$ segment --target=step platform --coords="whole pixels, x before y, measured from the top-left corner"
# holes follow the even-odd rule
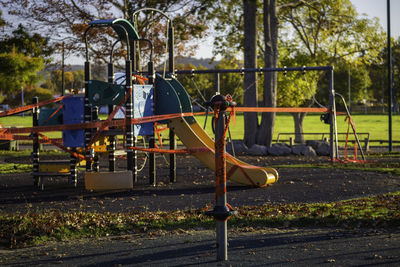
[[[38,168],[38,172],[43,173],[59,173],[61,176],[65,173],[70,173],[70,169],[71,165],[70,160],[40,160],[39,163]],[[80,166],[85,166],[86,162],[84,161],[79,161],[81,162],[77,162],[77,167]]]
[[[133,189],[133,180],[132,171],[117,171],[113,172],[85,172],[84,177],[85,189],[90,190],[114,190],[129,189]]]

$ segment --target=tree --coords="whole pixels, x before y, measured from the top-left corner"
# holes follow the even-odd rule
[[[368,66],[368,70],[371,81],[371,85],[367,91],[372,93],[371,98],[382,103],[387,103],[387,94],[388,96],[387,87],[387,48],[388,47],[384,46],[376,59],[373,63]],[[400,94],[400,37],[396,40],[392,40],[392,72],[394,91],[393,95],[398,107],[399,104]],[[396,103],[393,101],[393,105],[395,108]]]
[[[280,45],[284,46],[292,60],[296,64],[291,66],[312,65],[335,65],[343,61],[354,62],[361,61],[367,63],[375,58],[378,54],[383,43],[384,37],[376,20],[371,20],[364,18],[357,18],[357,14],[353,6],[349,0],[332,1],[328,0],[323,0],[319,1],[308,1],[293,8],[282,9],[279,14],[279,17],[282,22],[282,27],[287,27],[293,30],[282,36],[281,37]],[[297,142],[302,142],[303,131],[302,124],[305,114],[293,113],[295,123]],[[328,84],[327,76],[321,75],[317,75],[311,83],[318,84]],[[298,61],[292,59],[302,59]]]
[[[256,68],[257,54],[257,0],[243,0],[244,34],[244,68]],[[243,101],[245,106],[250,107],[257,107],[257,74],[254,72],[246,72],[244,75],[244,88],[246,88]],[[246,145],[250,147],[256,143],[257,130],[258,126],[258,117],[257,113],[248,113],[244,112],[244,141]]]
[[[61,92],[62,84],[62,70],[55,70],[51,72],[50,79],[53,86],[54,93],[55,92],[59,93]],[[72,89],[72,85],[74,81],[74,77],[73,73],[69,71],[65,71],[64,73],[64,77],[65,89],[67,90]]]
[[[265,49],[264,54],[264,68],[276,68],[278,63],[278,23],[276,7],[276,0],[264,0],[263,11],[264,41],[264,45]],[[274,111],[269,113],[263,113],[261,123],[257,133],[257,143],[262,145],[271,146],[275,119],[275,115]],[[264,74],[264,83],[263,106],[268,107],[276,107],[277,89],[277,72],[268,72]]]
[[[18,52],[31,57],[41,57],[45,59],[45,63],[51,63],[51,57],[55,50],[55,48],[49,44],[49,37],[44,37],[37,33],[30,34],[25,27],[21,24],[19,24],[17,29],[12,32],[12,36],[9,36],[4,39],[0,41],[0,51],[11,53],[14,49]]]
[[[36,74],[44,68],[44,62],[42,58],[33,58],[14,51],[11,53],[4,53],[0,54],[0,92],[2,95],[6,95],[10,97],[14,96],[19,93],[21,89],[28,88],[32,88],[41,78]]]
[[[207,22],[197,19],[204,17],[196,15],[204,14],[207,1],[201,0],[196,1],[182,0],[160,1],[143,0],[133,1],[120,0],[110,1],[95,0],[95,1],[82,0],[60,1],[55,2],[51,0],[35,0],[31,1],[19,0],[2,0],[1,5],[9,10],[10,13],[19,17],[43,32],[51,32],[53,37],[65,38],[66,51],[73,51],[78,55],[83,55],[83,34],[89,22],[96,19],[115,18],[124,18],[130,20],[134,10],[145,7],[157,8],[164,12],[173,11],[173,14],[167,13],[172,16],[175,23],[175,31],[176,43],[179,53],[183,53],[189,42],[202,37],[201,34],[206,28]],[[152,40],[156,51],[164,51],[165,43],[164,34],[166,21],[162,19],[158,13],[147,12],[140,19],[137,24],[137,30],[141,38],[146,38]],[[111,46],[115,39],[109,38],[114,34],[112,30],[108,29],[94,29],[89,32],[89,40],[91,40],[90,53],[95,55],[100,62],[108,62]],[[115,54],[117,59],[123,57],[124,51],[119,48]]]

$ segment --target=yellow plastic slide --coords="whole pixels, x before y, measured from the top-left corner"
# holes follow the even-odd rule
[[[208,148],[209,150],[205,152],[197,152],[193,155],[202,162],[206,166],[215,172],[215,163],[214,142],[206,132],[201,127],[197,122],[189,125],[184,118],[177,118],[170,121],[169,126],[176,134],[188,149],[199,148]],[[242,184],[260,187],[265,186],[268,184],[275,183],[278,179],[278,172],[274,169],[254,166],[246,163],[235,158],[229,154],[226,155],[226,163],[227,179]]]

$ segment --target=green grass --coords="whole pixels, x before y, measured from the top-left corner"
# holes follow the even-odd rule
[[[151,234],[155,231],[191,230],[195,227],[210,229],[215,228],[215,222],[210,218],[205,216],[202,211],[180,211],[166,212],[162,211],[148,212],[140,212],[136,211],[123,213],[62,212],[54,210],[39,214],[34,213],[26,214],[6,214],[0,215],[0,234],[2,242],[0,246],[14,248],[43,243],[50,240],[66,240],[85,237],[93,237],[134,233],[146,233]],[[345,227],[349,228],[368,227],[400,227],[400,222],[400,192],[336,202],[304,204],[295,203],[289,204],[265,204],[261,206],[251,206],[241,207],[237,209],[238,214],[229,220],[229,227],[240,229],[242,227],[257,227],[261,228],[270,227]]]
[[[7,163],[3,163],[1,164],[0,165],[0,174],[24,173],[30,172],[32,172],[33,165],[31,164],[27,164]],[[30,156],[32,152],[32,150],[15,151],[8,151],[0,150],[0,158],[26,157]],[[41,151],[40,154],[42,156],[62,155],[66,155],[68,154],[55,150],[57,151],[52,151],[48,150],[50,151]]]
[[[370,140],[388,140],[388,119],[387,115],[363,115],[353,115],[352,118],[356,125],[356,130],[358,133],[365,132],[370,132]],[[325,124],[320,121],[320,114],[308,114],[305,119],[303,125],[304,133],[329,133],[329,125]],[[274,134],[273,138],[276,139],[279,133],[294,133],[294,126],[293,117],[288,114],[277,114],[274,129]],[[236,126],[231,122],[231,128],[230,128],[233,139],[243,139],[243,131],[244,123],[242,114],[237,114],[236,119]],[[392,123],[393,127],[392,131],[393,135],[393,140],[400,140],[400,115],[395,114],[393,117]],[[338,133],[346,133],[348,123],[344,121],[345,116],[338,116],[337,119]],[[201,125],[204,125],[205,116],[197,116],[196,118]],[[212,132],[209,122],[207,126],[206,130],[211,136]],[[345,139],[342,134],[338,139]],[[283,139],[288,139],[288,136],[282,136]],[[316,138],[321,137],[316,134]],[[259,116],[259,121],[261,120],[261,116]],[[360,138],[364,138],[362,135]]]
[[[355,114],[352,117],[356,125],[357,132],[369,132],[371,140],[388,140],[388,115],[364,114]],[[304,121],[303,128],[305,133],[329,133],[329,125],[322,123],[319,114],[308,114]],[[280,114],[282,113],[276,115],[276,120],[274,130],[274,134],[273,138],[276,139],[279,133],[294,133],[294,125],[292,116],[289,114]],[[5,127],[14,127],[19,126],[28,127],[32,126],[32,116],[26,116],[23,118],[20,116],[10,116],[6,117],[0,118],[0,123]],[[244,125],[243,118],[243,114],[237,114],[236,119],[236,125],[231,121],[230,128],[233,139],[243,139],[243,129]],[[394,114],[392,121],[393,128],[392,131],[393,135],[391,139],[400,141],[400,114]],[[337,116],[338,133],[346,133],[348,123],[344,121],[345,116]],[[61,138],[61,132],[50,132],[45,134],[52,138]],[[213,136],[210,123],[211,119],[209,116],[206,130],[209,135]],[[195,116],[200,125],[204,125],[205,116]],[[305,139],[316,139],[321,137],[320,135],[316,135],[313,137],[308,137]],[[346,136],[340,135],[339,139],[344,140]],[[288,139],[288,136],[281,136],[281,139]],[[106,115],[101,115],[102,120],[106,118]],[[163,136],[169,136],[166,131]],[[366,136],[359,136],[362,139]],[[352,136],[350,139],[355,140]],[[261,120],[261,116],[259,116],[259,120]]]
[[[0,174],[4,174],[19,173],[31,172],[33,168],[32,165],[33,164],[22,164],[6,163],[2,163],[0,166]]]

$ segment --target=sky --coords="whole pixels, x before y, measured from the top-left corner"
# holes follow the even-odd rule
[[[380,23],[385,31],[387,30],[387,11],[386,7],[387,0],[351,0],[356,9],[359,14],[364,14],[368,17],[371,18],[375,17],[379,18]],[[400,35],[400,17],[398,14],[400,11],[400,0],[390,0],[391,18],[391,36],[397,39]],[[199,44],[199,48],[195,56],[197,58],[212,58],[212,37],[208,38]]]

